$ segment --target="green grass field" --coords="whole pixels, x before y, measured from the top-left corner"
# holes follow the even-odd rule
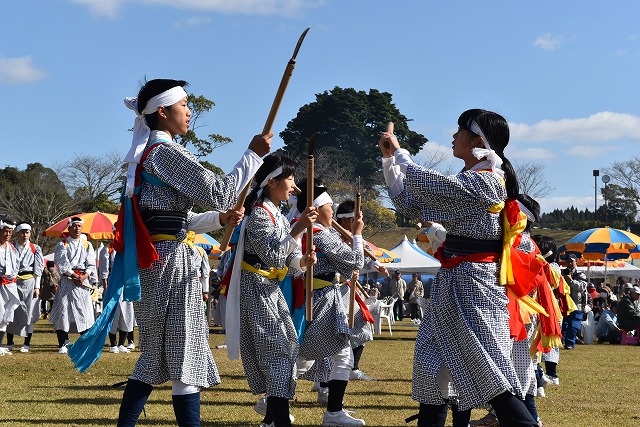
[[[50,322],[41,319],[36,326],[31,352],[23,354],[16,350],[12,356],[0,356],[0,426],[98,426],[115,425],[123,388],[113,389],[113,384],[126,380],[132,370],[139,353],[123,354],[104,353],[98,362],[85,374],[79,374],[73,367],[67,356],[57,354],[57,341]],[[640,426],[640,410],[636,402],[639,394],[640,347],[633,346],[589,345],[562,352],[559,367],[561,386],[547,388],[547,397],[536,400],[545,427],[608,426]],[[355,415],[365,419],[368,426],[403,426],[405,418],[417,412],[417,404],[410,399],[413,351],[417,327],[406,321],[394,326],[392,336],[385,332],[367,345],[360,364],[362,370],[378,380],[370,382],[350,381],[345,399],[345,407],[357,411]],[[210,343],[222,377],[222,384],[202,392],[202,426],[258,426],[262,418],[251,409],[256,400],[249,392],[240,361],[229,361],[224,350],[214,349],[223,339],[223,335],[212,333]],[[156,388],[146,406],[146,417],[142,415],[139,426],[175,426],[169,383]],[[311,382],[300,381],[291,411],[296,417],[296,426],[320,426],[323,409],[315,404],[316,393],[310,391]],[[381,247],[392,248],[406,235],[411,240],[416,237],[418,230],[405,228],[365,237]],[[577,233],[568,231],[535,230],[541,234],[553,235],[560,245]],[[473,412],[473,419],[481,418],[485,411]],[[17,348],[23,339],[16,337]]]
[[[73,367],[67,356],[57,354],[56,338],[48,321],[41,320],[37,323],[30,354],[14,351],[13,356],[0,356],[0,426],[96,426],[115,425],[122,389],[112,389],[113,384],[125,380],[131,372],[139,353],[123,354],[104,353],[98,362],[85,374],[79,374]],[[585,345],[562,353],[559,366],[560,386],[547,386],[547,398],[537,399],[539,411],[546,427],[605,426],[640,426],[640,408],[636,405],[639,392],[640,348],[636,346]],[[345,399],[345,407],[357,411],[356,416],[364,418],[368,426],[403,426],[405,418],[417,412],[417,404],[410,399],[413,350],[417,328],[406,320],[394,326],[392,336],[386,331],[366,346],[361,362],[361,369],[378,380],[369,382],[350,381]],[[249,393],[240,362],[227,360],[226,351],[214,348],[223,341],[223,335],[211,334],[210,343],[222,377],[222,384],[202,392],[202,426],[258,426],[262,418],[251,409],[257,398]],[[142,416],[139,426],[174,426],[170,383],[156,388],[146,406],[146,417]],[[311,382],[300,380],[291,411],[296,417],[296,426],[317,426],[321,424],[322,408],[315,404],[316,393],[310,391]],[[473,419],[481,418],[485,411],[474,410]],[[22,338],[16,337],[17,348],[22,344]]]

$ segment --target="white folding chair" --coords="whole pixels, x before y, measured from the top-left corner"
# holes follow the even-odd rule
[[[388,298],[385,300],[380,302],[378,314],[375,325],[376,329],[376,334],[379,335],[381,334],[382,324],[383,319],[387,320],[390,335],[392,335],[392,331],[391,326],[394,321],[393,307],[398,298]]]

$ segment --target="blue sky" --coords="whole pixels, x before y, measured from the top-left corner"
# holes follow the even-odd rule
[[[301,106],[314,100],[315,94],[338,86],[367,91],[371,88],[392,93],[394,103],[411,121],[410,127],[430,139],[424,150],[451,154],[451,139],[459,113],[469,108],[487,108],[505,115],[513,130],[506,156],[516,162],[536,161],[545,164],[545,178],[556,189],[541,202],[543,211],[571,206],[594,209],[594,170],[637,156],[640,137],[640,26],[640,2],[612,0],[607,2],[586,0],[519,2],[474,1],[280,0],[37,0],[6,3],[2,8],[3,24],[0,28],[0,121],[3,125],[1,166],[23,167],[34,161],[50,166],[76,154],[99,155],[111,150],[127,153],[134,114],[123,106],[122,98],[136,95],[142,79],[165,77],[188,80],[193,93],[211,98],[217,105],[201,122],[201,134],[216,133],[231,137],[234,143],[215,151],[207,160],[229,171],[253,135],[261,131],[282,74],[301,31],[311,26],[273,130],[278,134]],[[274,138],[274,148],[282,147],[282,140]]]

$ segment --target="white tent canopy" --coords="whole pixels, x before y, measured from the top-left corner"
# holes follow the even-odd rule
[[[625,265],[620,267],[614,267],[608,266],[606,269],[606,277],[616,277],[620,276],[629,278],[638,279],[640,278],[640,268],[639,268],[628,263],[625,263]],[[605,277],[605,266],[591,266],[588,272],[591,278],[601,278]],[[587,274],[587,266],[580,266],[576,268],[586,274]]]
[[[440,262],[428,254],[418,247],[411,244],[405,235],[404,238],[396,247],[389,249],[400,258],[400,262],[381,264],[384,266],[390,271],[399,270],[404,273],[412,273],[414,272],[435,275],[440,267]]]

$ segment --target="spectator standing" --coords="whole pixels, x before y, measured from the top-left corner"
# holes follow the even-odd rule
[[[583,311],[588,307],[587,302],[587,286],[586,277],[583,272],[578,272],[576,268],[577,258],[573,255],[569,255],[567,259],[567,264],[566,268],[562,270],[562,275],[569,286],[571,299],[576,303],[577,310],[571,312],[564,318],[563,323],[564,348],[570,350],[575,347],[577,335],[581,328],[584,315]]]
[[[412,277],[412,281],[409,282],[407,286],[407,292],[409,296],[409,313],[412,320],[422,320],[422,310],[418,305],[417,298],[424,298],[424,286],[422,282],[418,273],[413,273]]]
[[[46,261],[46,268],[44,268],[41,280],[41,287],[39,296],[41,303],[41,313],[43,314],[43,318],[46,319],[49,313],[53,303],[55,294],[59,286],[60,276],[53,261]]]
[[[395,320],[402,321],[404,317],[404,296],[407,289],[407,285],[405,280],[401,276],[401,272],[398,270],[396,270],[393,276],[390,280],[390,284],[391,296],[395,298],[397,297],[397,301],[395,303],[393,308],[394,312]]]

